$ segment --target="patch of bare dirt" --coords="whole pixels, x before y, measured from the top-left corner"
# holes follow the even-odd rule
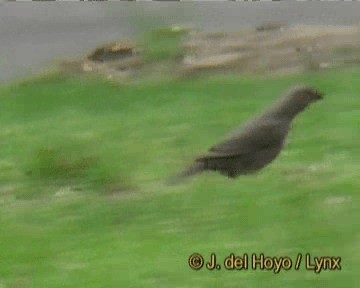
[[[202,73],[222,73],[245,74],[257,73],[285,74],[306,71],[314,71],[327,69],[335,67],[356,66],[360,65],[360,27],[352,26],[300,26],[288,27],[280,23],[270,23],[251,29],[243,30],[237,33],[206,33],[193,30],[189,30],[183,40],[181,46],[183,51],[182,56],[175,59],[169,66],[173,75],[184,76],[190,76]],[[139,47],[136,43],[122,42],[116,42],[98,48],[89,54],[87,58],[79,61],[64,62],[62,66],[67,71],[87,73],[95,72],[100,73],[109,78],[117,78],[132,77],[143,71],[152,71],[151,63],[144,61],[143,52],[146,47]]]

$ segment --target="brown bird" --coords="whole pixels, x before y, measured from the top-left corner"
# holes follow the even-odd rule
[[[323,95],[315,89],[306,87],[296,87],[288,92],[286,96],[281,98],[259,116],[244,124],[241,129],[225,140],[209,149],[208,153],[195,159],[194,164],[178,175],[171,179],[171,183],[176,183],[183,179],[208,170],[218,171],[220,173],[229,177],[234,178],[240,175],[253,173],[263,168],[269,164],[277,157],[284,146],[287,135],[291,127],[291,122],[295,117],[312,103],[322,99]]]

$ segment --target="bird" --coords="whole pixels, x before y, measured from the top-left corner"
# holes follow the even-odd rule
[[[169,183],[175,184],[180,182],[185,179],[206,171],[215,171],[230,178],[235,178],[241,175],[253,174],[267,166],[278,156],[285,145],[288,134],[291,128],[292,121],[311,104],[323,99],[324,94],[312,87],[300,86],[295,86],[287,92],[285,96],[281,97],[262,113],[258,116],[248,121],[223,141],[212,147],[204,154],[196,158],[192,164],[179,174],[170,178]]]

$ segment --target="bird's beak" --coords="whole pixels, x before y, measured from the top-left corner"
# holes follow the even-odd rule
[[[316,99],[315,97],[316,101],[322,100],[324,98],[324,94],[318,91],[316,91]]]

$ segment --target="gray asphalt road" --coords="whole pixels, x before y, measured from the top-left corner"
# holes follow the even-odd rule
[[[253,26],[268,22],[282,22],[290,24],[320,24],[343,25],[360,25],[360,2],[287,2],[259,2],[255,3],[243,2],[208,2],[204,3],[186,2],[177,3],[171,2],[104,2],[90,3],[68,2],[34,3],[14,2],[0,3],[0,82],[7,82],[14,81],[48,68],[59,58],[77,57],[89,51],[100,44],[119,39],[125,39],[137,37],[145,30],[165,25],[180,24],[198,28],[202,30],[221,31],[236,31],[245,26]]]

